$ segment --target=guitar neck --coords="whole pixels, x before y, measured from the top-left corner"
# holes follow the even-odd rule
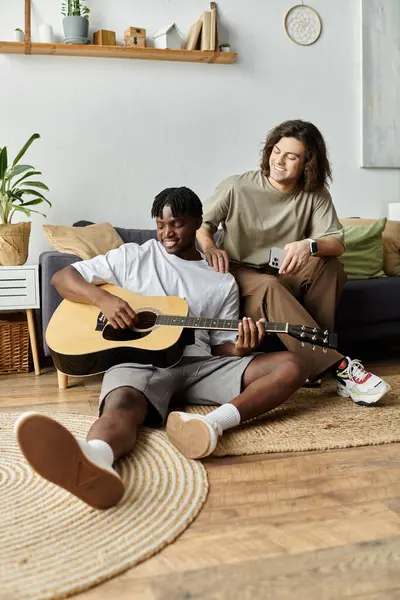
[[[240,320],[232,319],[227,319],[229,320],[202,317],[184,317],[178,316],[158,315],[155,325],[179,327],[194,329],[212,330],[238,331]],[[266,333],[288,333],[288,323],[283,323],[267,322],[263,323]]]

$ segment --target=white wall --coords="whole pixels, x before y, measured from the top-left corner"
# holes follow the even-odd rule
[[[327,141],[334,168],[333,196],[339,215],[386,216],[388,202],[400,201],[400,170],[360,170],[361,124],[360,0],[312,1],[323,19],[323,35],[312,47],[302,47],[290,42],[283,29],[283,17],[292,0],[220,0],[218,4],[223,35],[239,53],[238,63],[231,66],[81,58],[0,56],[0,146],[5,144],[15,153],[33,131],[43,136],[32,148],[28,157],[43,173],[43,179],[51,188],[50,198],[54,204],[45,221],[42,217],[34,218],[29,262],[33,262],[48,245],[41,231],[41,223],[68,224],[83,218],[99,222],[108,220],[118,226],[151,227],[149,212],[154,195],[166,186],[190,185],[204,200],[221,179],[231,174],[256,167],[267,130],[282,120],[293,118],[312,120],[322,131]],[[149,35],[174,20],[184,33],[209,5],[204,0],[88,0],[92,9],[91,30],[102,28],[116,30],[120,41],[128,25],[146,27]],[[23,26],[23,0],[0,0],[0,39],[12,39],[12,29]],[[60,0],[33,0],[33,39],[37,41],[36,28],[42,22],[50,22],[61,36]]]

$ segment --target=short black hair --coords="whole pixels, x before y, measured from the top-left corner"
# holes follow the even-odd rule
[[[202,217],[203,211],[201,202],[198,196],[190,189],[186,187],[175,187],[165,189],[156,196],[151,209],[151,216],[154,218],[162,216],[162,213],[165,206],[170,206],[173,217],[181,216],[189,216],[197,218]]]

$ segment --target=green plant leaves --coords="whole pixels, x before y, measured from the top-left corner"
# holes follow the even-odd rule
[[[37,139],[40,139],[40,135],[38,133],[34,133],[29,139],[17,155],[13,162],[12,166],[14,167],[24,155],[33,142]]]
[[[34,167],[30,165],[19,165],[10,169],[6,174],[5,178],[10,180],[11,179],[16,176],[26,171],[34,169]]]
[[[26,181],[22,184],[25,186],[29,186],[36,187],[40,189],[45,189],[43,190],[49,191],[49,190],[48,186],[40,182],[36,181]]]
[[[42,182],[31,178],[42,174],[40,171],[36,171],[32,165],[22,164],[18,164],[31,145],[36,139],[40,139],[40,135],[35,133],[28,140],[17,155],[9,169],[8,164],[7,147],[0,148],[0,221],[5,224],[12,222],[12,218],[15,212],[21,212],[30,217],[32,212],[46,216],[39,211],[30,208],[44,202],[51,208],[51,203],[39,190],[49,191],[49,187]],[[25,200],[25,195],[31,196],[31,200]]]
[[[8,165],[7,151],[7,147],[3,147],[0,153],[0,180],[3,180],[7,171]]]

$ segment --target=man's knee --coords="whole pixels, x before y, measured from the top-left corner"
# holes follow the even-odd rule
[[[116,411],[131,411],[136,410],[147,411],[147,400],[143,393],[130,386],[124,386],[115,389],[108,393],[103,402],[103,412]]]
[[[282,365],[285,371],[283,376],[289,378],[294,383],[299,385],[299,386],[303,384],[307,377],[305,369],[298,357],[294,353],[290,352],[285,352],[284,355]]]

